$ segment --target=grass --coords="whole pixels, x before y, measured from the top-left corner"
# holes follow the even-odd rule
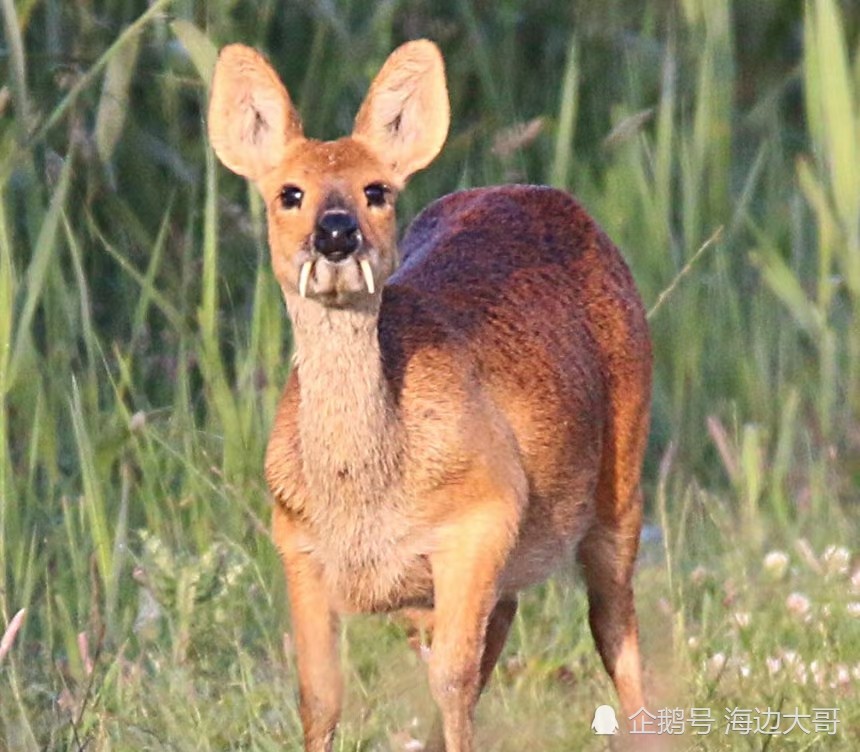
[[[751,9],[725,0],[535,4],[419,1],[203,4],[182,0],[95,4],[2,0],[4,84],[0,91],[0,629],[11,639],[0,647],[0,748],[12,750],[299,749],[300,738],[289,622],[277,556],[267,538],[269,503],[262,479],[262,456],[276,401],[289,367],[290,331],[268,264],[262,206],[250,187],[216,166],[203,134],[206,83],[216,48],[237,39],[267,50],[300,106],[309,133],[328,138],[346,132],[370,78],[397,41],[422,34],[437,38],[446,54],[454,127],[442,157],[410,185],[399,206],[404,223],[432,198],[459,187],[509,180],[553,183],[573,190],[625,252],[651,314],[656,367],[652,437],[646,468],[648,519],[636,583],[651,709],[710,710],[718,727],[702,736],[689,727],[675,739],[681,749],[855,749],[860,741],[860,513],[860,134],[860,16],[851,4],[817,0]],[[525,595],[507,650],[479,710],[480,749],[605,749],[590,727],[596,706],[615,699],[586,629],[584,594],[570,571]],[[395,620],[364,616],[347,622],[342,643],[348,691],[338,750],[407,750],[428,728],[431,704],[420,663]],[[836,735],[796,729],[775,739],[741,733],[743,713],[728,713],[755,708],[790,713],[839,708]]]

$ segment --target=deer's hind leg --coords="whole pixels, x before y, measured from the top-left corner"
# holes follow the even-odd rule
[[[589,606],[589,624],[601,659],[616,689],[625,715],[629,717],[643,706],[641,667],[638,639],[638,625],[634,602],[632,580],[641,522],[641,503],[637,501],[631,504],[612,528],[598,521],[580,544],[578,555],[587,587]]]
[[[650,390],[637,383],[630,383],[624,396],[612,401],[613,411],[607,424],[595,497],[595,517],[579,546],[578,553],[588,593],[590,627],[603,663],[614,684],[624,712],[629,717],[643,706],[642,675],[638,638],[638,627],[632,583],[642,523],[643,503],[640,481],[642,461],[645,449],[649,416],[647,397]]]

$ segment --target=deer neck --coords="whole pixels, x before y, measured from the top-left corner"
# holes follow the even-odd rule
[[[378,300],[364,309],[332,309],[291,295],[287,302],[295,340],[295,358],[300,384],[299,426],[304,474],[310,490],[320,501],[326,499],[338,504],[371,502],[385,495],[397,478],[400,465],[402,434],[393,397],[383,373],[377,329],[379,311]]]

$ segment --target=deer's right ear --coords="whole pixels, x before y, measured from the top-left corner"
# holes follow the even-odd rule
[[[301,122],[279,77],[263,56],[253,49],[243,45],[233,44],[223,48],[217,61],[212,83],[208,114],[208,131],[212,147],[223,164],[233,171],[254,181],[282,161],[287,145],[291,140],[302,137]]]

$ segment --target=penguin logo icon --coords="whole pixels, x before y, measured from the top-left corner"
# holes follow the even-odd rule
[[[591,730],[597,735],[612,735],[618,733],[619,728],[614,709],[608,705],[597,706],[591,726]]]

